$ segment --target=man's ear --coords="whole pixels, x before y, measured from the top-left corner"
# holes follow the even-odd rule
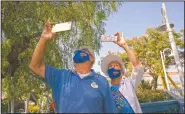
[[[92,64],[93,65],[95,60],[96,59],[92,56],[90,56],[90,61]]]
[[[75,69],[77,66],[76,62],[74,65]]]

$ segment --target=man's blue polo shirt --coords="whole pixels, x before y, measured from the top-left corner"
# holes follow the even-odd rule
[[[114,102],[112,97],[111,90],[110,90],[108,82],[105,77],[101,76],[102,75],[96,74],[92,69],[92,73],[88,76],[82,79],[78,76],[78,74],[73,72],[70,70],[60,69],[56,69],[50,66],[46,66],[45,71],[45,80],[47,84],[51,87],[54,100],[56,104],[56,111],[62,113],[62,112],[79,113],[83,113],[81,112],[88,113],[113,113],[117,112],[117,110]]]

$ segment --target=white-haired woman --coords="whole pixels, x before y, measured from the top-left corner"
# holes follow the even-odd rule
[[[135,55],[132,49],[129,48],[126,42],[122,36],[121,38],[119,33],[116,33],[115,36],[117,36],[117,41],[115,41],[113,42],[119,45],[119,46],[124,48],[124,49],[128,55],[129,59],[133,66],[133,68],[131,76],[123,79],[123,77],[125,74],[125,67],[123,62],[120,58],[119,56],[113,55],[109,55],[104,58],[101,63],[101,68],[105,75],[109,76],[111,80],[111,89],[114,101],[116,104],[116,106],[120,113],[142,113],[135,91],[138,85],[141,81],[142,77],[144,73],[144,69],[141,65],[139,60],[138,59]]]

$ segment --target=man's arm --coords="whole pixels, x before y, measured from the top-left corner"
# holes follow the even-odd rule
[[[39,41],[33,53],[31,61],[29,66],[32,71],[36,74],[44,78],[45,74],[45,70],[44,55],[46,47],[46,42],[51,39],[52,39],[55,34],[56,33],[53,33],[51,32],[52,26],[51,24],[46,24],[44,28],[43,32]]]

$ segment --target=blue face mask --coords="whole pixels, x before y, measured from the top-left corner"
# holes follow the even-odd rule
[[[75,53],[74,57],[73,58],[74,63],[82,63],[87,61],[90,60],[89,54],[82,50],[77,50]]]
[[[117,78],[121,76],[121,71],[119,70],[113,69],[115,68],[111,68],[107,70],[107,72],[110,78],[113,79]]]

